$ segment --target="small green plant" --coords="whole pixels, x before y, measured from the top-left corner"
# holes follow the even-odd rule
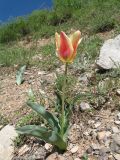
[[[17,85],[19,85],[23,82],[24,78],[23,80],[24,73],[26,69],[26,65],[23,66],[17,71],[16,76],[16,81]]]
[[[0,112],[0,125],[4,126],[8,124],[10,122],[6,119],[8,118],[5,118]]]
[[[56,50],[57,54],[61,61],[63,61],[65,64],[65,68],[63,82],[62,86],[59,86],[58,84],[58,88],[61,89],[62,94],[59,95],[60,99],[60,102],[56,105],[59,105],[59,109],[58,116],[55,116],[55,114],[53,114],[45,109],[45,107],[41,105],[34,102],[30,101],[27,102],[28,106],[30,107],[45,119],[47,123],[47,127],[45,127],[38,125],[28,125],[21,127],[19,127],[16,129],[18,133],[22,134],[31,135],[39,138],[58,147],[58,148],[62,150],[66,150],[67,146],[67,138],[69,126],[69,119],[71,111],[71,105],[68,105],[68,103],[66,103],[66,95],[67,75],[68,63],[72,62],[74,59],[76,55],[76,51],[79,43],[81,39],[80,40],[80,35],[81,35],[80,31],[77,31],[69,38],[63,31],[59,36],[57,32],[55,35],[56,41]]]
[[[14,141],[15,148],[16,147],[22,147],[20,146],[24,145],[24,143],[27,139],[27,136],[23,135],[19,135]]]

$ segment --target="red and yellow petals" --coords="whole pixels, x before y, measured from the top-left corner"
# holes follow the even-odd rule
[[[56,53],[58,57],[59,57],[61,61],[66,62],[72,62],[76,55],[76,51],[80,40],[81,33],[80,31],[76,31],[70,38],[62,31],[60,34],[60,36],[57,32],[55,35],[56,45],[56,52],[58,53]]]
[[[61,32],[60,35],[60,45],[59,52],[59,56],[63,58],[61,59],[64,59],[66,62],[69,61],[70,56],[71,57],[74,50],[70,40],[64,32]]]
[[[60,47],[60,36],[56,31],[55,36],[56,48],[57,53]]]
[[[80,42],[81,34],[82,33],[78,30],[79,31],[74,32],[71,36],[70,38],[74,49],[74,51],[75,53]]]

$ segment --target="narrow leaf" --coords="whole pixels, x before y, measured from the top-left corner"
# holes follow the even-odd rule
[[[18,72],[17,70],[16,77],[16,82],[19,86],[23,81],[23,77],[26,67],[26,65],[22,66],[19,70]]]
[[[24,126],[16,129],[19,134],[25,134],[37,137],[45,141],[54,145],[55,145],[62,150],[65,150],[67,146],[67,144],[60,136],[56,131],[51,131],[46,128],[38,126],[32,125],[26,125],[28,126]]]
[[[31,87],[28,91],[28,97],[30,101],[34,102],[35,100],[35,96],[33,91]]]
[[[60,127],[58,118],[54,115],[51,113],[47,111],[46,110],[43,106],[40,105],[29,101],[28,103],[27,101],[28,106],[29,106],[35,111],[41,115],[45,120],[46,118],[46,120],[48,123],[52,128],[56,128],[58,132],[59,130],[60,132]]]

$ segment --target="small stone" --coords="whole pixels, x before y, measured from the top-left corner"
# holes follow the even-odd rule
[[[82,133],[86,136],[89,136],[90,133],[86,131],[87,132]]]
[[[58,155],[58,160],[65,160],[65,159],[62,155]]]
[[[68,151],[72,149],[73,148],[73,144],[71,143],[70,143],[67,148]]]
[[[100,145],[98,144],[92,143],[92,145],[91,146],[93,150],[99,150],[100,149]]]
[[[48,160],[53,160],[57,159],[58,155],[57,153],[54,153],[50,155],[45,159]]]
[[[115,121],[114,123],[118,125],[120,125],[120,121]]]
[[[113,160],[113,156],[111,155],[109,155],[108,158],[108,160]]]
[[[48,143],[45,144],[45,149],[48,150],[52,147],[52,145]]]
[[[91,108],[89,104],[85,102],[81,102],[80,105],[80,110],[83,111],[90,110]]]
[[[105,153],[110,153],[110,149],[105,147],[104,147],[100,149],[100,156],[105,156],[107,154]]]
[[[104,141],[104,140],[107,136],[106,137],[106,132],[104,131],[100,132],[97,133],[97,137],[99,141],[99,142]]]
[[[109,147],[111,141],[109,140],[111,139],[107,139],[104,144],[106,146],[104,147]]]
[[[19,155],[21,156],[25,154],[25,153],[29,151],[30,147],[29,149],[28,145],[25,144],[25,145],[20,148],[19,151]]]
[[[119,114],[118,112],[117,117],[120,121],[120,113]]]
[[[79,147],[78,146],[74,146],[71,150],[71,153],[76,153],[78,151]]]
[[[120,154],[117,154],[113,155],[115,159],[116,160],[120,160]]]
[[[73,160],[82,160],[80,158],[76,158]]]
[[[117,89],[116,93],[119,97],[120,95],[120,89]]]
[[[113,136],[113,139],[116,144],[120,146],[120,134],[117,134]]]
[[[97,129],[101,124],[101,122],[98,122],[94,124],[94,128]]]
[[[88,80],[87,75],[81,75],[78,79],[79,81],[85,83],[83,84],[88,84]]]
[[[97,160],[108,160],[108,155],[106,154],[103,156],[99,156],[99,159]],[[112,158],[112,160],[113,160],[113,159]]]
[[[90,137],[91,135],[93,139],[96,139],[97,135],[96,130],[95,132],[94,130],[90,132]]]
[[[105,133],[107,137],[110,137],[111,136],[111,132],[110,131],[106,131],[106,133]]]
[[[88,124],[94,124],[96,122],[93,120],[88,120]]]
[[[33,80],[28,80],[28,84],[32,84]]]
[[[89,147],[86,152],[89,154],[91,154],[93,150],[92,147]]]
[[[95,155],[99,155],[99,150],[95,150],[93,154]]]
[[[44,147],[40,147],[35,151],[36,152],[32,154],[33,158],[30,159],[29,157],[28,159],[32,160],[35,159],[44,159],[45,156],[46,158],[46,151]],[[35,158],[34,159],[34,157],[35,157]]]
[[[110,148],[112,152],[119,153],[120,149],[120,147],[114,142],[113,141],[110,145]]]
[[[119,133],[120,131],[117,127],[112,127],[113,134],[114,133]]]
[[[45,75],[47,73],[44,71],[40,71],[39,70],[38,75]]]

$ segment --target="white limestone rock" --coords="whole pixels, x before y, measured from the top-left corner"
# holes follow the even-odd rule
[[[8,125],[4,127],[0,132],[0,160],[12,160],[13,156],[14,148],[14,142],[13,142],[18,135],[16,132],[14,127],[10,125]]]
[[[97,65],[99,69],[103,69],[108,70],[113,68],[117,68],[120,67],[120,33],[118,36],[113,39],[110,39],[104,42],[103,46],[101,48],[99,57],[97,61],[96,62]]]

